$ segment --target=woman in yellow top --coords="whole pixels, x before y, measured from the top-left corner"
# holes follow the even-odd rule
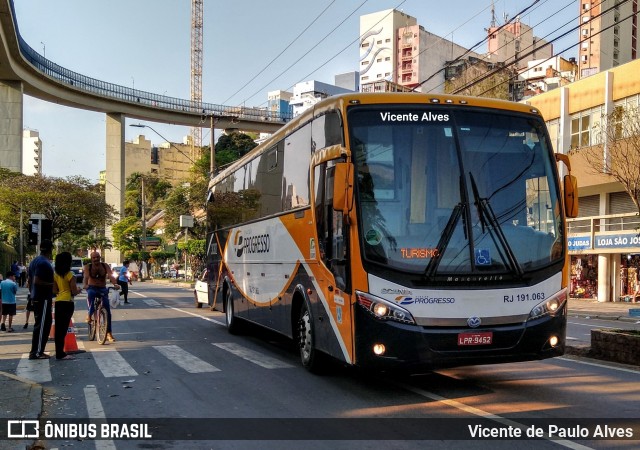
[[[70,321],[74,311],[74,304],[73,297],[82,291],[77,286],[74,273],[71,270],[72,255],[68,252],[62,252],[56,256],[55,261],[53,292],[56,295],[55,300],[55,318],[56,324],[54,337],[56,353],[56,359],[61,360],[70,360],[75,358],[64,352],[64,345],[66,336]]]

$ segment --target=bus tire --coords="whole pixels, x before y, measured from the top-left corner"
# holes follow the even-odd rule
[[[231,289],[227,289],[225,294],[224,303],[224,307],[225,315],[226,319],[227,329],[230,334],[237,334],[240,332],[240,328],[239,319],[234,315],[233,297],[231,291]]]
[[[309,300],[305,299],[302,305],[298,321],[298,330],[297,334],[300,356],[302,365],[308,370],[313,373],[319,373],[321,368],[321,357],[320,353],[315,347],[315,329],[312,315]]]

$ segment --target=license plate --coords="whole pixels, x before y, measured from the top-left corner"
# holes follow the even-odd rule
[[[458,333],[458,346],[479,345],[485,345],[492,344],[492,332],[479,332],[475,333]]]

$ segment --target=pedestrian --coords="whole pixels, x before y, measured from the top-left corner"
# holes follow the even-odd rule
[[[640,277],[638,273],[640,270],[640,266],[636,268],[636,270],[634,278],[634,289],[633,298],[630,300],[635,303],[638,302],[638,296],[640,293]]]
[[[17,259],[16,261],[13,262],[11,266],[11,272],[14,273],[15,277],[15,279],[19,279],[20,275],[20,270]]]
[[[28,327],[28,323],[31,312],[34,311],[34,307],[30,292],[27,295],[27,302],[25,310],[26,310],[25,315],[26,315],[25,319],[25,323],[23,327],[23,329],[27,329]]]
[[[15,281],[15,275],[11,270],[6,273],[5,279],[0,283],[1,301],[2,306],[1,313],[1,320],[0,331],[14,332],[12,326],[13,318],[16,314],[16,296],[18,288],[17,284]],[[8,317],[8,327],[5,325]]]
[[[20,277],[18,281],[19,281],[19,287],[25,287],[26,284],[27,268],[24,264],[25,263],[20,263],[19,267],[20,269]]]
[[[29,359],[48,359],[49,355],[44,352],[47,343],[52,321],[53,276],[54,272],[51,262],[52,252],[52,244],[50,240],[46,239],[40,243],[40,255],[33,259],[29,266],[28,273],[28,285],[33,303],[34,309],[34,316],[35,322],[33,332],[31,349],[29,355]]]
[[[132,284],[132,283],[128,269],[130,264],[129,260],[124,260],[123,265],[120,270],[119,276],[117,281],[121,289],[125,304],[129,304],[128,299],[128,285]]]
[[[110,266],[101,261],[100,253],[94,251],[90,254],[91,262],[85,265],[83,271],[84,279],[83,287],[87,292],[87,301],[88,311],[87,322],[90,322],[94,312],[95,302],[95,298],[99,295],[102,299],[102,304],[107,313],[107,339],[111,342],[116,342],[112,334],[112,323],[110,306],[106,284],[107,279],[118,289],[117,279],[113,276]]]
[[[74,311],[74,296],[80,294],[80,289],[77,287],[75,275],[71,270],[72,255],[68,252],[63,252],[56,255],[54,269],[54,279],[53,292],[56,296],[54,305],[55,305],[56,326],[55,328],[54,337],[57,360],[71,360],[76,358],[64,352],[64,348],[65,340],[70,322]]]

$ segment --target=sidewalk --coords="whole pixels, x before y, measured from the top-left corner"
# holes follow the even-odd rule
[[[569,317],[586,317],[613,320],[619,320],[623,322],[630,322],[634,323],[640,321],[640,316],[631,316],[630,310],[638,310],[640,313],[640,303],[620,302],[599,302],[593,299],[584,299],[570,298],[568,305],[568,313]]]

